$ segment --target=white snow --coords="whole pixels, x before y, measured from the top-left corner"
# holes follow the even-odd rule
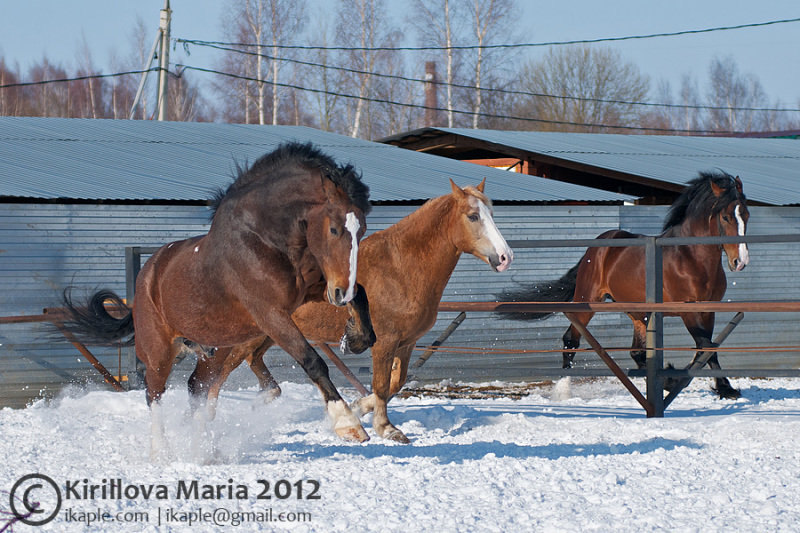
[[[522,399],[452,399],[417,397],[390,401],[389,417],[413,442],[406,446],[377,438],[368,421],[364,424],[372,440],[362,444],[345,443],[334,435],[317,389],[310,384],[281,383],[284,395],[265,406],[255,390],[222,391],[215,420],[208,425],[212,445],[194,443],[186,392],[169,389],[163,400],[168,456],[155,464],[149,458],[149,414],[142,391],[122,393],[75,390],[53,401],[40,401],[22,410],[0,409],[2,477],[0,481],[0,511],[8,513],[11,485],[25,474],[41,472],[61,485],[84,486],[119,478],[123,485],[165,485],[167,499],[64,499],[58,516],[42,529],[14,523],[13,531],[220,531],[211,521],[188,526],[189,512],[274,513],[310,513],[310,521],[255,523],[244,517],[238,528],[228,524],[225,530],[433,532],[590,531],[797,531],[800,519],[800,380],[732,380],[744,395],[737,401],[715,399],[707,380],[695,380],[670,407],[664,419],[650,419],[618,382],[607,378],[545,387]],[[73,519],[93,513],[145,512],[150,523],[85,524],[68,520],[68,509]],[[221,499],[177,499],[176,486],[193,483],[223,486]],[[264,486],[259,481],[279,482],[285,499],[255,500]],[[297,486],[308,495],[319,482],[318,499],[297,499]],[[247,492],[247,499],[235,499],[240,484]]]

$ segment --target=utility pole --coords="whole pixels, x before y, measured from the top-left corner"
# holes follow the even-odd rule
[[[167,120],[168,106],[168,81],[170,33],[171,17],[171,11],[169,5],[169,0],[165,0],[165,5],[160,14],[160,26],[159,30],[160,34],[159,71],[158,84],[158,107],[157,120],[162,121]]]

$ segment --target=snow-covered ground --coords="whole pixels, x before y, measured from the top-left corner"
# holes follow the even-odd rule
[[[36,403],[24,410],[0,410],[1,519],[8,518],[10,489],[24,474],[41,473],[54,480],[62,494],[61,508],[54,520],[39,530],[16,522],[13,531],[196,531],[229,530],[460,532],[583,531],[796,531],[800,529],[800,380],[733,380],[744,395],[739,401],[718,401],[709,390],[708,380],[697,380],[670,406],[664,419],[649,419],[618,382],[610,380],[573,381],[567,392],[546,386],[519,400],[505,399],[395,398],[390,404],[390,417],[413,441],[407,446],[378,439],[367,422],[371,440],[362,444],[343,443],[332,433],[316,389],[310,384],[283,383],[284,396],[269,405],[262,405],[255,390],[222,392],[216,419],[211,423],[213,451],[193,451],[186,392],[172,389],[163,398],[171,458],[154,463],[149,460],[149,414],[141,391],[126,393],[73,391],[55,400]],[[45,481],[27,480],[14,492],[17,506],[27,482],[29,501],[40,501],[43,512],[56,505]],[[105,514],[106,522],[84,525]]]

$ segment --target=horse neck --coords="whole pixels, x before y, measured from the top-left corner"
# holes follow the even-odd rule
[[[403,269],[406,273],[412,270],[423,275],[417,275],[416,278],[427,283],[424,287],[419,287],[419,291],[440,297],[462,253],[451,239],[452,211],[455,204],[451,196],[447,195],[429,201],[394,225],[375,235],[383,233],[386,238],[393,239],[398,251],[394,259],[403,263]]]
[[[713,216],[701,219],[686,219],[680,224],[667,229],[662,235],[665,237],[713,237],[720,236],[719,229]],[[718,263],[722,255],[722,247],[717,244],[706,244],[702,245],[693,245],[688,247],[695,255],[704,254],[710,254]]]

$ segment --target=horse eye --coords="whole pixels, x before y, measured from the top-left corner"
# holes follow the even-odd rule
[[[470,214],[469,216],[468,214],[468,219],[472,222],[478,222],[480,218],[478,214]]]
[[[726,222],[730,222],[730,217],[726,214],[724,215],[723,216],[723,220]]]
[[[335,236],[338,236],[339,232],[338,231],[335,227],[331,227],[330,229],[330,233]]]

